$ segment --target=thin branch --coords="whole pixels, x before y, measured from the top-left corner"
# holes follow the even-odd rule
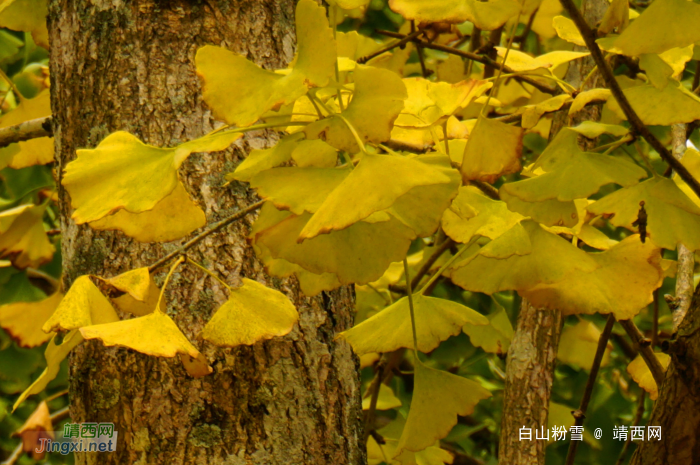
[[[411,281],[411,288],[413,289],[417,288],[421,280],[430,270],[434,264],[442,255],[446,251],[458,244],[449,237],[442,242],[440,244],[431,255],[423,264]],[[389,286],[389,290],[397,293],[406,294],[406,286],[401,286],[393,285]]]
[[[608,317],[606,324],[599,338],[598,344],[595,355],[580,404],[579,408],[571,413],[575,419],[575,426],[582,426],[584,421],[595,383],[596,379],[615,321],[615,316],[611,313]],[[580,441],[571,440],[565,462],[565,465],[573,465],[578,445]]]
[[[422,40],[414,39],[413,42],[418,46],[425,48],[437,50],[472,60],[498,69],[502,68],[505,73],[515,73],[513,69],[498,62],[488,57],[465,51],[452,47],[428,42]],[[553,95],[558,91],[544,84],[542,84],[534,79],[523,75],[516,75],[515,79],[526,83],[545,93]],[[403,38],[407,37],[406,35],[389,31],[381,30],[377,29],[376,32],[383,35],[398,38]]]
[[[638,405],[634,420],[633,422],[634,426],[638,426],[641,424],[641,420],[645,410],[644,406],[645,406],[646,391],[642,389],[640,395],[639,393]],[[630,434],[624,444],[617,461],[616,461],[615,465],[621,465],[624,463],[629,445],[630,445],[632,436]]]
[[[261,201],[249,206],[218,222],[213,224],[210,228],[201,233],[190,240],[182,246],[158,260],[148,267],[150,273],[167,263],[174,258],[179,256],[189,249],[211,234],[220,230],[229,224],[234,222],[244,217],[248,214],[262,207],[265,201]]]
[[[23,122],[19,124],[0,129],[0,148],[5,147],[13,143],[39,138],[44,137],[50,137],[53,135],[52,124],[52,116],[39,118]]]
[[[41,284],[37,282],[33,282],[35,285],[45,291],[48,296],[54,293],[59,290],[61,286],[59,281],[43,271],[32,268],[27,268],[26,271],[27,278],[31,281],[38,281],[45,284]]]
[[[627,319],[629,320],[619,320],[619,322],[635,345],[649,368],[653,377],[659,388],[661,387],[665,376],[665,371],[651,348],[651,341],[644,336],[633,322],[634,321]]]
[[[591,29],[572,0],[559,0],[562,5],[576,25],[584,40],[605,82],[636,133],[642,136],[679,175],[700,198],[700,184],[680,161],[676,160],[668,150],[650,131],[632,108],[616,79],[611,68],[605,60],[600,48],[596,42],[597,36]]]
[[[385,47],[371,54],[361,57],[356,60],[358,64],[365,64],[370,60],[376,57],[397,47],[400,47],[417,38],[424,32],[420,29],[415,31],[408,35],[404,36],[400,40]]]
[[[491,185],[487,183],[480,181],[476,180],[472,180],[468,182],[473,185],[483,192],[485,195],[494,200],[501,200],[500,195],[497,189]]]
[[[531,15],[522,33],[516,37],[515,36],[514,42],[521,44],[526,40],[532,28],[533,23],[536,16],[539,10],[538,6]]]

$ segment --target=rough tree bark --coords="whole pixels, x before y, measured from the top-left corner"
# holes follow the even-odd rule
[[[672,359],[666,374],[648,424],[661,427],[661,440],[647,440],[640,442],[631,460],[629,465],[696,465],[700,459],[700,437],[697,433],[700,429],[700,285],[695,290],[690,307],[677,332],[669,344],[668,351]]]
[[[548,424],[548,412],[557,352],[563,319],[559,310],[535,307],[523,298],[513,340],[509,348],[506,367],[506,379],[499,449],[499,464],[510,465],[544,465],[546,441],[534,440],[536,430],[542,435]],[[584,108],[571,119],[566,111],[559,111],[553,119],[549,138],[550,142],[563,127],[580,123],[587,120],[598,121],[601,115],[601,106],[595,105]],[[595,66],[592,58],[588,57],[570,64],[564,80],[578,89]],[[608,5],[607,0],[582,0],[582,10],[584,17],[589,24],[596,25],[603,17]],[[531,428],[533,441],[520,440],[519,432],[522,427]],[[584,85],[582,91],[597,87],[600,76],[593,75]],[[585,150],[595,146],[595,141],[581,137],[580,146]],[[587,50],[584,46],[579,49]]]
[[[310,299],[302,296],[295,280],[269,279],[244,239],[255,216],[250,214],[246,219],[209,238],[190,254],[235,286],[244,275],[285,291],[300,311],[300,321],[290,335],[248,347],[220,350],[197,338],[215,308],[227,298],[219,283],[184,266],[175,274],[167,293],[169,314],[208,359],[215,372],[199,380],[189,377],[177,359],[152,358],[123,348],[106,348],[96,341],[81,344],[71,356],[70,373],[71,421],[114,422],[120,437],[116,452],[109,454],[77,454],[76,463],[123,464],[364,464],[357,361],[346,342],[334,342],[334,335],[352,325],[353,293],[348,287]],[[51,86],[58,179],[77,148],[96,146],[110,131],[127,130],[153,146],[167,146],[201,136],[212,129],[211,114],[203,102],[193,63],[196,48],[205,44],[221,45],[240,53],[267,67],[283,67],[294,55],[294,0],[251,0],[51,0],[49,18],[51,42]],[[65,288],[84,273],[112,276],[151,263],[180,244],[139,244],[118,232],[98,232],[73,224],[68,194],[59,187]],[[214,154],[192,155],[180,171],[181,178],[205,210],[209,221],[215,221],[256,201],[243,183],[224,187],[224,177],[245,154],[247,146],[263,147],[275,136],[260,131],[236,149]]]

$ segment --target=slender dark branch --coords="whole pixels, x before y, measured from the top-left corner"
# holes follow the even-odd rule
[[[371,54],[361,57],[357,59],[357,63],[363,64],[376,57],[397,47],[401,47],[418,37],[424,32],[420,29],[405,36],[403,34],[401,40],[391,44]]]
[[[59,281],[43,271],[32,268],[26,268],[26,274],[31,283],[42,290],[48,295],[52,294],[59,290],[61,286]]]
[[[61,421],[65,419],[66,418],[70,417],[70,413],[69,406],[67,406],[63,408],[56,411],[50,416],[52,423],[56,423]]]
[[[659,294],[660,288],[657,288],[653,294],[653,304],[652,327],[652,333],[651,342],[653,348],[659,345],[658,330],[659,301]]]
[[[416,273],[416,274],[411,281],[411,288],[413,289],[417,288],[421,280],[430,270],[434,264],[444,252],[448,250],[457,243],[450,238],[447,238],[441,243]],[[390,290],[393,292],[406,294],[406,290],[405,286],[390,286]]]
[[[645,410],[644,406],[645,406],[646,391],[642,389],[640,395],[639,393],[638,405],[637,409],[633,423],[634,426],[638,426],[641,424],[641,420]],[[621,451],[617,461],[616,461],[615,465],[621,465],[624,463],[629,445],[630,445],[632,437],[630,433]]]
[[[465,58],[499,69],[503,68],[503,71],[507,73],[515,73],[513,69],[485,56],[451,47],[416,39],[412,41],[418,46],[425,48],[437,50]],[[556,90],[529,77],[524,75],[518,75],[513,77],[519,81],[525,82],[541,91],[541,92],[554,95]],[[400,38],[408,37],[403,34],[376,29],[377,33],[391,37]]]
[[[365,443],[368,438],[375,430],[376,406],[381,385],[389,380],[395,367],[399,364],[403,357],[405,349],[400,349],[390,353],[383,354],[376,367],[375,374],[372,383],[367,390],[371,393],[371,397],[369,409],[365,413]]]
[[[491,118],[491,119],[508,124],[509,123],[515,123],[520,124],[522,119],[522,113],[515,113],[497,117]],[[551,113],[568,110],[571,106],[573,102],[565,102],[559,109],[550,111],[545,111],[544,114]],[[592,100],[586,104],[585,107],[596,105],[603,103],[605,103],[605,100]]]
[[[559,0],[562,5],[576,25],[584,40],[605,82],[635,132],[643,137],[659,154],[679,175],[693,191],[696,195],[700,196],[700,184],[690,173],[684,165],[671,154],[668,150],[650,131],[632,108],[616,79],[610,66],[605,60],[601,50],[596,42],[597,37],[593,30],[589,27],[573,0]]]
[[[633,347],[623,335],[619,334],[613,333],[611,339],[617,344],[619,348],[630,361],[635,359],[638,355],[638,351]]]
[[[584,421],[587,410],[595,384],[596,379],[615,321],[615,316],[611,313],[608,317],[606,324],[599,338],[598,345],[580,404],[579,408],[571,413],[575,419],[575,426],[582,426]],[[565,462],[565,465],[573,465],[578,445],[580,441],[571,440]]]
[[[50,137],[53,135],[52,126],[52,116],[39,118],[23,122],[19,124],[0,129],[0,148],[5,147],[13,143],[44,137]]]
[[[262,207],[265,201],[261,201],[249,206],[218,222],[213,224],[207,229],[187,242],[182,246],[158,260],[148,267],[150,273],[151,272],[166,264],[172,259],[177,257],[209,235],[218,231],[229,224],[242,218],[248,214]]]
[[[691,88],[697,96],[700,91],[700,61],[698,61],[697,60],[694,74],[693,81]]]
[[[651,347],[651,341],[642,334],[632,320],[619,320],[619,322],[635,345],[649,368],[653,377],[659,388],[661,387],[665,376],[665,371],[658,359],[655,355]]]
[[[526,40],[530,32],[536,16],[538,12],[539,8],[538,6],[531,15],[522,33],[516,37],[515,37],[513,42],[521,44]]]
[[[473,185],[483,192],[487,196],[494,200],[501,200],[498,190],[494,187],[487,183],[476,180],[472,180],[468,182]]]

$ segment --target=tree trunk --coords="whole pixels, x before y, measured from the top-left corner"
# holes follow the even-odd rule
[[[650,419],[646,425],[661,427],[661,440],[646,438],[644,442],[640,442],[631,460],[629,465],[696,465],[700,459],[700,393],[700,285],[695,290],[690,307],[676,334],[669,344],[668,352],[671,356],[672,360],[668,368]]]
[[[76,464],[360,464],[365,462],[361,426],[360,386],[357,360],[346,342],[334,342],[334,335],[352,325],[354,293],[348,287],[313,298],[304,298],[294,280],[269,279],[245,241],[254,214],[191,248],[191,255],[235,286],[243,275],[285,291],[300,311],[300,321],[289,336],[235,349],[218,349],[197,337],[215,309],[227,299],[219,283],[189,268],[179,268],[167,290],[168,312],[191,341],[202,351],[215,371],[210,375],[196,380],[187,375],[178,360],[151,357],[123,348],[104,348],[100,342],[88,341],[74,350],[69,367],[72,422],[114,422],[119,438],[116,453],[76,454]],[[168,146],[203,135],[213,129],[211,114],[201,98],[201,88],[193,67],[196,49],[205,44],[221,45],[246,56],[265,67],[283,67],[294,55],[294,0],[133,0],[51,0],[49,17],[52,101],[58,177],[79,148],[96,146],[106,135],[117,130],[129,131],[151,145]],[[180,244],[140,244],[117,232],[97,232],[71,221],[70,199],[59,183],[64,281],[66,289],[80,275],[91,273],[109,277],[151,263]],[[181,178],[207,214],[210,223],[256,201],[246,184],[235,183],[226,187],[224,177],[245,154],[247,146],[268,146],[274,135],[259,131],[234,150],[191,156],[180,170]],[[162,283],[163,271],[155,280]]]

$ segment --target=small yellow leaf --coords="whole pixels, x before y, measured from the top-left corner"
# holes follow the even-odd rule
[[[384,384],[380,384],[380,386],[376,406],[376,410],[388,410],[400,407],[402,404],[401,400],[396,397],[390,387]],[[363,410],[367,410],[370,408],[371,396],[363,397],[362,404]]]
[[[240,345],[252,345],[258,341],[286,335],[290,332],[298,320],[298,313],[295,307],[284,294],[252,280],[242,278],[243,285],[236,289],[232,290],[227,302],[219,308],[205,327],[202,334],[203,338],[221,347],[234,347]]]
[[[585,42],[574,22],[570,19],[563,16],[555,16],[553,19],[553,26],[558,36],[562,39],[566,41],[582,47],[586,46]]]
[[[634,21],[625,30],[617,39],[614,44],[617,51],[629,56],[637,56],[647,53],[660,53],[675,47],[683,47],[700,41],[700,30],[696,27],[700,20],[700,5],[684,0],[660,0],[654,2]]]
[[[510,229],[517,223],[525,218],[521,214],[509,211],[505,202],[493,200],[483,194],[476,188],[472,186],[460,187],[458,196],[454,199],[449,209],[445,210],[442,219],[442,226],[446,234],[455,241],[467,244],[473,236],[477,235],[494,239]]]
[[[407,93],[404,83],[394,72],[373,67],[358,65],[354,72],[355,88],[352,99],[347,107],[339,116],[333,115],[315,122],[305,127],[304,132],[309,139],[322,139],[335,148],[353,153],[359,152],[360,148],[347,122],[354,128],[362,143],[371,142],[380,143],[389,140],[394,122],[403,108]]]
[[[593,139],[597,138],[603,134],[609,134],[618,137],[623,137],[629,133],[629,129],[620,125],[608,124],[592,121],[585,121],[576,126],[563,129],[560,134],[570,131],[580,134],[588,138]]]
[[[637,85],[624,89],[624,93],[634,110],[644,123],[648,125],[661,125],[666,126],[678,123],[687,123],[700,119],[700,98],[688,90],[680,83],[674,80],[669,80],[667,85],[662,90],[650,84],[644,85]],[[622,119],[626,119],[624,113],[614,99],[610,99],[607,104],[616,115]]]
[[[608,89],[604,89],[596,88],[577,94],[569,110],[569,117],[575,114],[578,112],[591,102],[598,101],[602,103],[606,102],[611,96],[611,91]]]
[[[490,182],[494,181],[504,174],[514,173],[519,171],[521,167],[519,158],[522,152],[522,145],[523,129],[480,116],[472,131],[464,152],[461,170],[464,181],[475,180]]]
[[[563,95],[556,96],[536,104],[523,107],[520,111],[522,112],[521,127],[528,129],[534,128],[544,114],[553,112],[561,108],[565,104],[571,101],[571,97],[567,94],[561,94]]]
[[[221,47],[207,45],[198,50],[195,58],[198,75],[204,80],[203,96],[206,103],[211,107],[216,118],[222,120],[231,125],[242,127],[249,126],[259,119],[265,112],[293,102],[305,94],[310,86],[325,86],[334,72],[336,60],[336,44],[326,16],[325,9],[312,0],[300,0],[297,5],[296,12],[297,52],[291,72],[286,75],[278,74],[261,68],[244,57]]]
[[[577,366],[583,369],[590,371],[596,353],[601,331],[591,322],[587,320],[583,320],[575,325],[565,328],[561,335],[557,356],[559,362]],[[613,346],[608,342],[600,365],[601,367],[608,364]]]
[[[26,453],[31,454],[34,460],[41,460],[47,452],[44,448],[41,439],[55,439],[50,413],[46,401],[42,401],[22,426],[17,431],[14,435],[19,435],[22,440],[22,450]]]
[[[650,394],[650,399],[655,401],[658,397],[658,386],[650,370],[641,355],[638,355],[627,367],[627,371],[638,385]],[[654,354],[657,358],[664,369],[667,369],[670,363],[671,359],[669,355],[662,352],[655,352]]]
[[[500,27],[510,18],[519,14],[520,7],[515,0],[493,0],[486,2],[481,2],[474,0],[390,0],[389,5],[391,9],[408,20],[414,20],[418,22],[442,22],[461,23],[465,21],[470,21],[479,29],[489,31]]]
[[[341,333],[338,337],[347,340],[358,355],[374,352],[386,353],[402,348],[413,348],[413,337],[408,298],[403,297],[392,305],[352,328]],[[418,345],[418,350],[427,353],[435,349],[441,342],[452,336],[459,334],[462,328],[467,325],[488,325],[488,319],[470,308],[449,300],[414,294],[413,299]]]
[[[49,340],[52,336],[42,331],[42,326],[55,311],[63,296],[60,292],[57,292],[42,300],[35,302],[17,302],[0,306],[0,326],[8,332],[17,342],[19,346],[29,348],[38,346]]]
[[[669,79],[673,73],[673,69],[665,61],[661,59],[659,55],[653,54],[645,54],[640,56],[639,63],[640,68],[645,71],[650,83],[659,90],[663,89],[667,86]]]
[[[155,311],[145,316],[103,324],[81,327],[80,332],[85,339],[100,339],[105,346],[120,346],[129,348],[148,355],[172,358],[179,354],[183,354],[195,359],[199,359],[201,354],[189,341],[170,317],[160,311]],[[189,372],[193,376],[202,374],[198,366],[194,372]],[[191,369],[194,365],[184,364]]]
[[[139,213],[150,210],[175,190],[179,183],[177,169],[190,153],[197,152],[211,152],[224,150],[236,140],[242,137],[242,133],[220,132],[187,142],[172,148],[159,148],[147,145],[131,134],[124,132],[116,132],[108,136],[94,149],[77,150],[78,158],[67,165],[62,182],[70,195],[75,209],[72,216],[77,224],[95,221],[119,210],[123,209],[131,213]],[[100,179],[101,183],[95,183],[95,179]]]
[[[629,5],[628,0],[612,0],[611,4],[608,8],[597,30],[599,34],[604,35],[609,33],[615,31],[619,34],[626,29],[629,24]]]
[[[46,208],[46,204],[38,206],[28,204],[6,210],[0,213],[0,257],[8,257],[14,266],[21,269],[29,267],[37,268],[41,265],[49,262],[53,257],[56,247],[48,240],[43,224],[43,218]]]
[[[245,182],[249,182],[255,175],[261,172],[278,166],[290,160],[293,152],[297,148],[300,141],[304,137],[303,133],[296,133],[284,137],[274,146],[267,149],[251,151],[246,159],[238,165],[235,171],[226,175],[226,180],[231,181],[236,180]]]
[[[206,225],[206,216],[204,212],[190,197],[182,183],[178,181],[173,191],[157,203],[152,209],[139,213],[131,213],[125,209],[121,209],[110,215],[105,216],[95,221],[88,223],[91,228],[98,230],[120,230],[126,235],[135,239],[140,242],[167,242],[179,239]]]
[[[512,325],[504,308],[494,301],[496,304],[497,310],[488,315],[489,324],[484,326],[465,327],[470,332],[465,331],[469,336],[471,343],[475,346],[480,347],[487,352],[502,355],[507,354],[514,332]]]
[[[457,422],[457,415],[465,416],[472,413],[476,404],[481,400],[491,397],[491,393],[476,382],[450,373],[430,368],[417,360],[414,367],[414,388],[410,411],[394,457],[398,456],[404,449],[415,452],[425,449],[446,436]]]
[[[590,55],[590,52],[581,52],[560,50],[547,53],[534,57],[524,52],[516,50],[510,50],[505,64],[516,72],[527,71],[544,68],[553,70],[563,64]],[[503,47],[496,47],[498,56],[502,58],[506,55],[507,49]]]
[[[13,412],[22,404],[27,397],[42,392],[46,387],[58,374],[61,362],[68,356],[69,352],[84,340],[78,330],[73,330],[64,336],[61,344],[56,344],[56,334],[49,342],[45,352],[45,358],[47,362],[47,367],[41,374],[19,397],[13,406]]]
[[[291,152],[291,157],[295,162],[298,167],[320,167],[324,168],[336,166],[338,155],[336,149],[321,140],[311,140],[309,141],[301,141],[295,149]]]
[[[46,332],[67,331],[92,325],[117,322],[119,318],[108,300],[92,282],[87,274],[77,278],[61,301],[52,316],[47,320],[42,329]]]
[[[35,165],[44,165],[54,161],[54,143],[51,137],[42,137],[16,143],[0,149],[0,168],[7,166],[17,169]],[[49,90],[45,90],[32,99],[20,98],[19,105],[11,111],[0,118],[0,128],[17,125],[26,121],[51,115],[50,100],[50,94]],[[4,8],[8,3],[0,5],[0,19]]]
[[[131,313],[137,316],[142,316],[154,311],[159,299],[160,291],[146,267],[142,267],[127,272],[108,279],[99,278],[105,283],[120,291],[126,293],[113,299],[113,302],[120,310]],[[160,310],[165,311],[166,307],[164,301],[161,301]]]
[[[509,210],[530,218],[546,226],[553,226],[574,227],[579,221],[579,215],[574,201],[560,201],[555,199],[551,199],[537,202],[528,202],[510,194],[505,189],[500,192],[501,199],[506,203]]]

